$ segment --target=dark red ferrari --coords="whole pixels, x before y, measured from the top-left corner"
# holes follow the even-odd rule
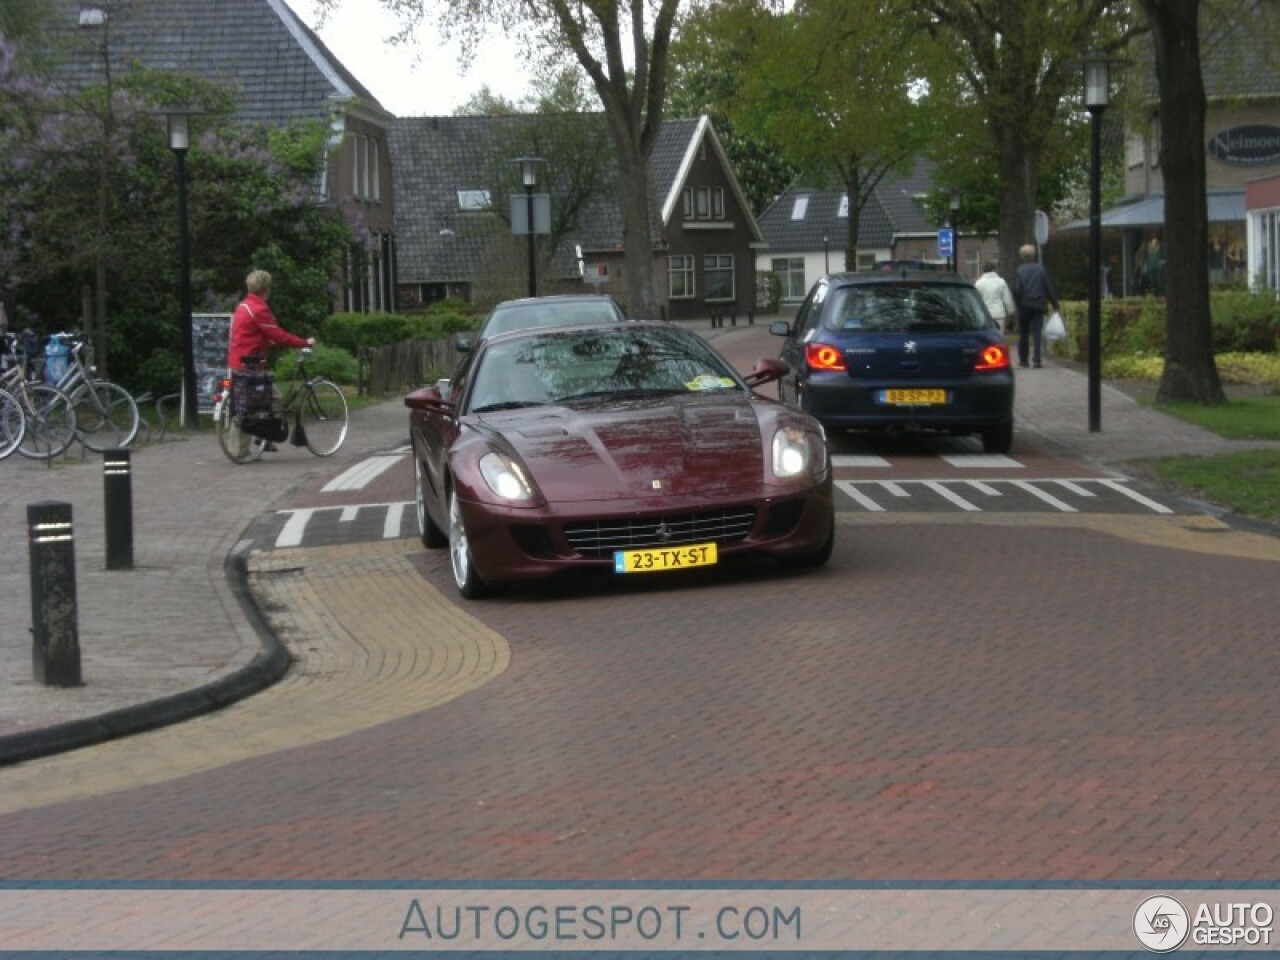
[[[596,567],[625,576],[713,565],[738,555],[762,553],[792,566],[818,566],[829,559],[834,537],[832,479],[823,430],[814,418],[754,393],[753,388],[783,376],[788,369],[780,360],[761,360],[745,380],[696,334],[671,324],[632,323],[518,331],[486,339],[467,359],[454,378],[408,395],[418,518],[422,541],[429,548],[449,547],[456,586],[466,598],[482,597],[495,584]]]

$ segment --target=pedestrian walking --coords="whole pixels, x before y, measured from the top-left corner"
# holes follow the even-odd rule
[[[997,264],[992,261],[986,261],[983,266],[984,273],[975,281],[975,286],[982,298],[985,305],[1002,333],[1008,334],[1012,331],[1017,313],[1017,307],[1009,286],[997,271]]]
[[[1060,305],[1047,270],[1037,259],[1035,245],[1025,244],[1020,249],[1021,262],[1017,268],[1012,291],[1018,309],[1019,336],[1018,347],[1019,365],[1024,368],[1028,367],[1029,352],[1032,366],[1040,369],[1042,362],[1043,328],[1047,311],[1050,306],[1056,311],[1060,311]]]

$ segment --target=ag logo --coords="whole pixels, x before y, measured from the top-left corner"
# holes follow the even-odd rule
[[[1180,947],[1187,937],[1190,924],[1189,914],[1179,901],[1169,896],[1157,895],[1144,900],[1136,910],[1133,921],[1134,932],[1141,944],[1148,950],[1159,953],[1170,952]]]

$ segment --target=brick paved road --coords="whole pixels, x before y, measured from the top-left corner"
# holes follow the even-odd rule
[[[337,617],[368,682],[362,691],[324,677],[343,657],[319,650],[306,683],[271,691],[213,717],[8,772],[15,795],[52,779],[115,787],[146,780],[138,765],[159,761],[166,769],[154,785],[0,815],[6,876],[28,878],[108,878],[1041,879],[1274,878],[1280,865],[1276,748],[1280,726],[1273,624],[1276,544],[1188,521],[1108,517],[1106,531],[1083,521],[1072,528],[963,523],[843,523],[832,566],[813,575],[784,575],[767,565],[686,580],[529,590],[450,613],[443,556],[387,546],[381,575],[418,594],[377,625],[422,642],[399,645],[377,664],[358,636],[377,600],[354,610],[336,584],[351,556],[304,550],[274,578],[279,602],[305,592],[313,618]],[[386,678],[413,672],[437,631],[510,651],[480,669],[461,652],[438,668],[467,688],[436,708]],[[335,739],[305,743],[348,713],[378,724]],[[223,725],[239,719],[259,738],[251,750]],[[213,767],[164,781],[195,759]]]

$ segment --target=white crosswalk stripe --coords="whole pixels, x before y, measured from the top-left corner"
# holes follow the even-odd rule
[[[1060,513],[1077,513],[1083,510],[1106,513],[1133,512],[1134,505],[1155,513],[1172,515],[1173,509],[1131,488],[1125,478],[1045,478],[1027,479],[1006,477],[979,480],[972,478],[881,479],[837,480],[835,485],[857,508],[867,512],[957,510],[969,513],[999,511],[1023,512],[1048,509]]]
[[[323,492],[347,491],[364,489],[375,479],[402,460],[404,454],[395,453],[388,455],[382,455],[371,457],[355,465],[332,479],[322,488]]]

